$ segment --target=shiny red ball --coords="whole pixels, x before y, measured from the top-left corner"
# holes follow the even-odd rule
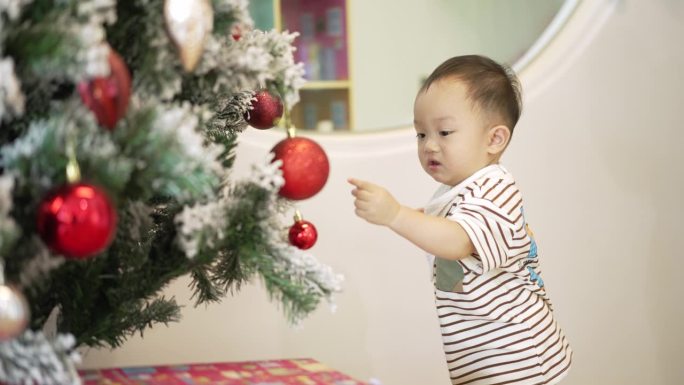
[[[285,182],[279,192],[280,196],[293,200],[300,200],[309,198],[319,192],[324,186],[327,181],[329,174],[329,162],[326,154],[320,145],[312,140],[302,137],[286,138],[279,143],[270,151],[275,154],[274,161],[281,160],[282,164],[281,168]]]
[[[311,248],[315,243],[317,239],[317,231],[314,225],[306,220],[300,220],[295,222],[289,231],[289,240],[292,245],[304,250]]]
[[[110,49],[109,61],[111,72],[108,77],[97,77],[79,84],[77,88],[84,104],[94,113],[99,124],[111,130],[115,127],[118,121],[125,115],[131,95],[131,79],[129,70],[121,57],[114,51]]]
[[[245,112],[244,118],[249,124],[251,126],[258,129],[269,129],[276,125],[283,114],[283,105],[279,97],[272,94],[265,90],[260,90],[255,95],[256,101],[252,101],[251,107],[253,108]]]
[[[105,249],[112,240],[116,231],[117,219],[117,214],[105,192],[94,186],[84,183],[77,183],[62,187],[49,194],[39,206],[37,220],[37,229],[42,239],[53,252],[71,259],[84,259],[99,253]]]

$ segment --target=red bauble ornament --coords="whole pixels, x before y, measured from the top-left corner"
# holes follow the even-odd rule
[[[279,192],[280,196],[293,200],[299,200],[306,199],[314,195],[320,191],[326,183],[329,173],[329,162],[327,156],[321,146],[312,140],[302,137],[286,138],[280,142],[271,150],[275,155],[274,160],[281,160],[282,164],[281,168],[285,182]]]
[[[317,239],[317,232],[315,226],[311,222],[304,220],[297,220],[289,230],[289,240],[292,245],[304,250],[311,248],[315,243]]]
[[[94,186],[84,183],[77,183],[64,186],[50,193],[39,206],[37,220],[37,230],[43,240],[52,251],[71,259],[85,259],[102,251],[108,246],[115,234],[117,221],[117,214],[104,191]]]
[[[115,127],[118,121],[125,115],[130,98],[131,90],[131,79],[130,74],[126,65],[122,59],[115,51],[110,49],[109,60],[111,71],[109,77],[97,77],[85,82],[80,83],[77,88],[83,102],[95,115],[99,124],[111,130]]]
[[[234,41],[238,41],[241,39],[243,31],[242,32],[243,29],[240,24],[234,24],[231,28],[231,35]]]
[[[244,115],[244,119],[253,127],[259,129],[268,129],[274,126],[283,115],[283,105],[279,97],[271,94],[265,90],[260,90],[255,95],[256,100],[251,103],[252,109],[247,111]]]

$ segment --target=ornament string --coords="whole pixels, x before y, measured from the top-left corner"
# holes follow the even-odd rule
[[[291,106],[287,103],[287,99],[285,97],[285,92],[284,87],[280,84],[276,85],[277,92],[283,104],[284,109],[283,118],[283,125],[286,130],[287,136],[289,138],[294,138],[296,135],[296,129],[292,122],[291,115]]]
[[[284,116],[285,124],[286,129],[288,138],[292,138],[296,136],[296,129],[292,123],[291,124],[290,112],[289,108],[286,108],[284,112]]]

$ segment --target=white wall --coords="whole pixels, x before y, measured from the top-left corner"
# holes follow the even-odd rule
[[[540,59],[521,75],[528,91],[524,114],[504,161],[517,178],[526,200],[526,213],[537,234],[544,271],[557,316],[575,349],[575,363],[566,385],[674,385],[684,383],[684,345],[681,273],[684,269],[681,244],[684,183],[681,116],[684,85],[684,2],[677,0],[623,0],[585,48],[558,60]],[[337,297],[338,311],[334,315],[321,308],[297,330],[287,328],[280,313],[268,301],[259,283],[244,288],[239,295],[209,308],[185,308],[182,323],[158,327],[114,352],[92,351],[84,364],[88,367],[310,356],[361,379],[379,378],[387,385],[448,385],[423,254],[386,230],[368,225],[354,217],[345,178],[352,175],[382,183],[407,205],[421,205],[435,188],[416,163],[411,130],[342,137],[322,136],[316,138],[328,151],[332,166],[329,182],[320,194],[298,205],[306,217],[317,225],[321,237],[312,251],[322,260],[347,276],[346,291]],[[248,164],[259,160],[282,136],[281,132],[246,131],[238,152],[237,174],[248,173]],[[187,281],[178,281],[167,292],[188,303]],[[550,47],[546,55],[556,54],[560,48]],[[550,71],[548,63],[563,70]],[[585,1],[583,8],[600,1]]]

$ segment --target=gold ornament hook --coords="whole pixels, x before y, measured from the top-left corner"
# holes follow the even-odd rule
[[[283,120],[284,126],[286,129],[287,134],[288,138],[292,138],[296,136],[296,129],[292,123],[291,116],[291,112],[289,106],[288,106],[284,104],[284,109]]]
[[[279,97],[283,105],[283,109],[282,126],[286,129],[287,137],[290,138],[294,138],[296,135],[296,127],[292,124],[291,113],[291,107],[287,103],[285,96],[285,92],[284,88],[281,84],[277,84],[275,87]]]
[[[299,210],[297,209],[295,209],[294,221],[297,222],[298,222],[304,219],[303,218]]]
[[[67,182],[71,184],[80,181],[81,175],[80,168],[76,157],[75,146],[75,140],[73,132],[67,136],[66,150],[68,159],[66,168],[66,172]]]

